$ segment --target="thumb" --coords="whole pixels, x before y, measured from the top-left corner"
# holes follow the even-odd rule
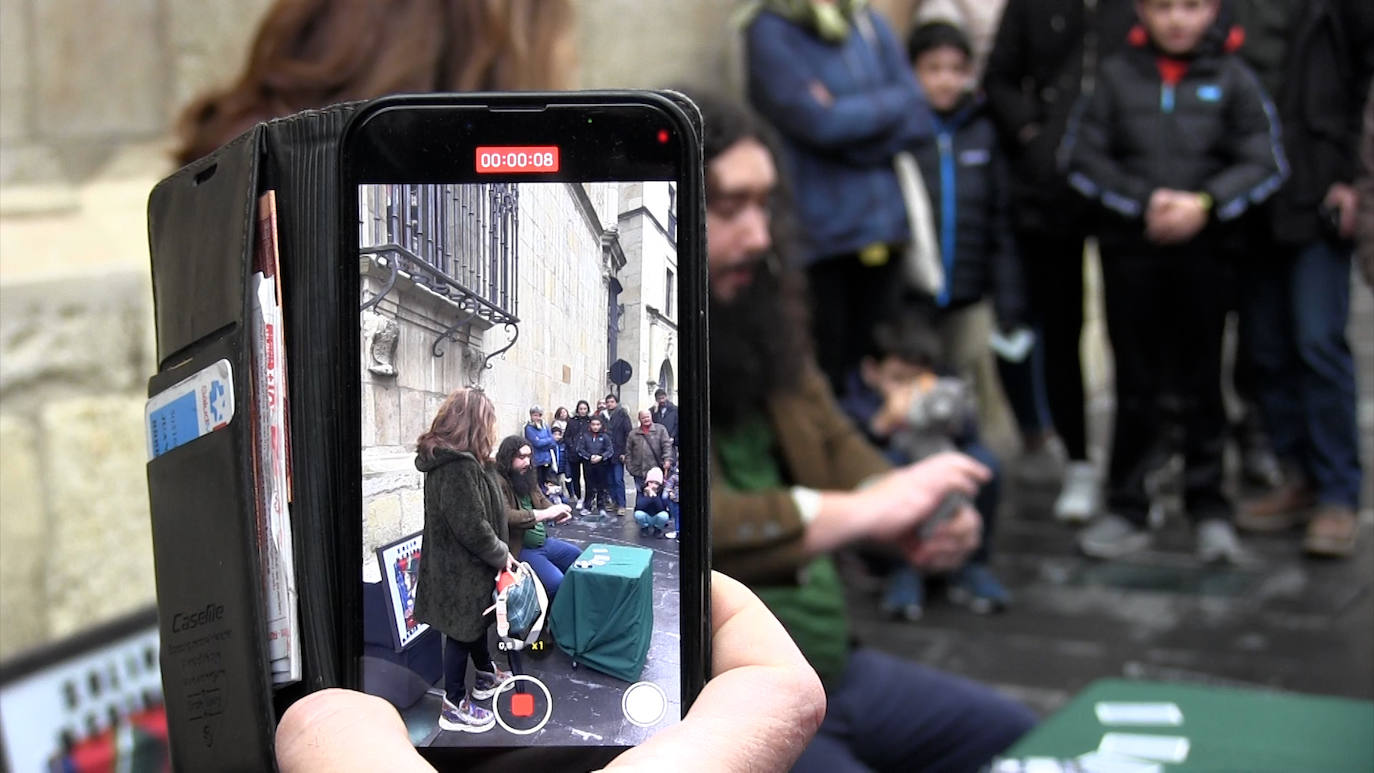
[[[334,689],[327,689],[310,694],[293,704],[284,714],[276,733],[276,753],[279,769],[284,773],[303,773],[317,771],[351,771],[384,770],[415,773],[434,770],[416,751],[411,744],[405,725],[394,708],[384,700],[358,692]]]

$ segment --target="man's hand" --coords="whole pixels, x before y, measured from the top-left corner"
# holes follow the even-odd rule
[[[925,572],[942,572],[954,570],[966,563],[968,557],[982,541],[982,518],[972,506],[964,506],[948,521],[937,526],[933,534],[927,539],[922,539],[913,532],[902,539],[899,543],[909,562],[917,568]]]
[[[1339,211],[1339,222],[1338,235],[1344,239],[1352,239],[1355,233],[1359,200],[1359,194],[1353,186],[1339,182],[1331,185],[1323,201],[1324,205]]]
[[[590,462],[594,464],[600,463],[603,458],[599,455],[592,455],[590,458]]]
[[[544,509],[535,511],[536,520],[541,521],[556,520],[557,524],[569,519],[571,510],[570,506],[565,504],[556,504]]]
[[[898,540],[906,537],[937,508],[947,494],[958,493],[971,498],[990,477],[989,469],[969,456],[954,452],[945,452],[930,457],[918,463],[889,472],[870,485],[854,492],[822,492],[821,510],[807,527],[804,538],[807,552],[812,555],[823,555],[860,539]]]
[[[825,696],[820,681],[781,625],[747,588],[722,574],[712,574],[712,677],[682,721],[656,734],[639,746],[622,753],[609,767],[633,767],[646,770],[681,769],[684,759],[703,770],[787,770],[810,741],[825,714]],[[393,707],[382,699],[354,691],[331,689],[312,693],[291,706],[283,717],[276,734],[276,757],[282,773],[330,771],[365,773],[381,769],[407,773],[434,770],[409,743],[406,727]]]

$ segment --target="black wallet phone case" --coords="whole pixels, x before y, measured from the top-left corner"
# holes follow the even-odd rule
[[[309,419],[337,414],[338,356],[335,303],[338,180],[337,144],[355,105],[343,105],[260,124],[206,158],[190,164],[157,185],[149,198],[148,219],[159,372],[148,381],[150,397],[223,358],[231,364],[236,411],[229,424],[152,459],[147,467],[153,533],[163,679],[174,767],[178,770],[274,769],[273,737],[278,713],[305,692],[335,685],[340,671],[335,643],[340,627],[331,585],[336,577],[333,514],[339,489],[337,423]],[[293,460],[309,463],[310,475],[294,475],[291,514],[296,561],[302,674],[301,682],[273,690],[257,537],[251,399],[252,384],[251,277],[259,194],[276,190],[290,396],[288,404]]]

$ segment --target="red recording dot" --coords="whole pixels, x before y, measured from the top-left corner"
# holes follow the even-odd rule
[[[664,129],[660,129],[657,135],[658,142],[661,144],[667,144],[670,138],[670,134],[668,130]]]

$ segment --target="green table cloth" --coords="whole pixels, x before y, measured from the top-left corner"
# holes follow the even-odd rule
[[[1011,758],[1041,757],[1072,758],[1096,749],[1105,731],[1185,736],[1192,746],[1185,762],[1164,766],[1165,771],[1325,772],[1374,771],[1374,702],[1290,693],[1105,678],[1091,684],[1073,700],[1002,755]],[[1095,715],[1095,704],[1102,701],[1148,702],[1173,701],[1183,713],[1182,726],[1104,726]]]
[[[593,543],[587,547],[566,574],[553,603],[550,618],[551,631],[558,646],[578,663],[629,682],[638,681],[646,660],[653,629],[653,580],[651,568],[653,551],[645,548]],[[598,554],[606,556],[606,562],[589,568],[578,565],[585,561],[597,561]]]

